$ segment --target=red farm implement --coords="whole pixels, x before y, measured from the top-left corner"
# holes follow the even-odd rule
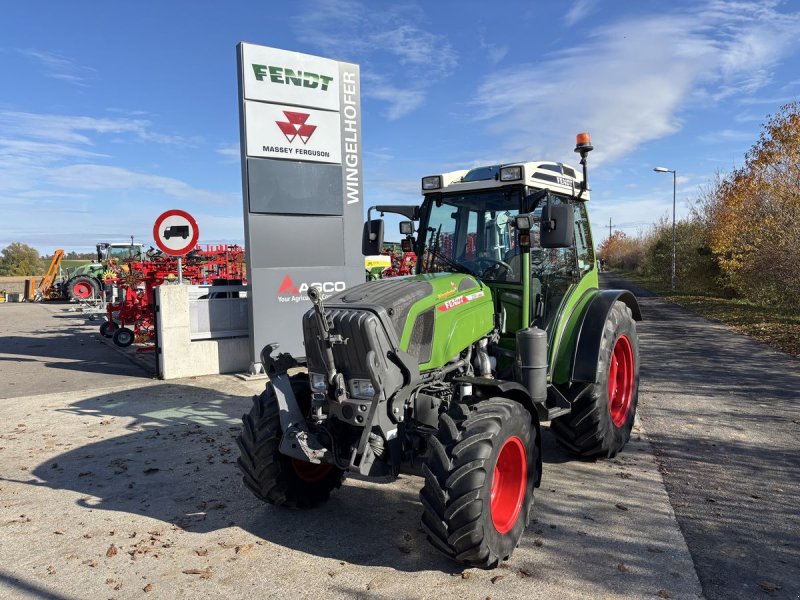
[[[132,261],[106,273],[103,279],[107,286],[116,287],[116,301],[108,303],[106,320],[100,327],[100,333],[106,337],[112,337],[115,344],[126,348],[135,342],[143,345],[139,350],[145,351],[154,349],[155,335],[154,306],[154,289],[165,283],[174,283],[178,281],[178,262],[176,258],[151,250],[144,261]],[[183,258],[181,275],[184,282],[199,285],[212,285],[216,282],[222,281],[245,284],[244,249],[236,245],[214,245],[203,248],[197,247]]]

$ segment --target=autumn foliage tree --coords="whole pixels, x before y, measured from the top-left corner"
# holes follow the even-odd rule
[[[759,140],[746,155],[744,166],[721,179],[714,190],[705,200],[702,213],[709,228],[710,247],[719,266],[722,284],[735,290],[738,294],[755,302],[800,307],[800,104],[796,101],[784,106],[764,124]]]
[[[599,256],[605,260],[609,267],[619,269],[631,271],[638,270],[643,261],[645,246],[643,239],[629,237],[623,232],[619,231],[615,231],[610,237],[600,244],[598,251]]]

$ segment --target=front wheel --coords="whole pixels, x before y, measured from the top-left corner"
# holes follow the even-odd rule
[[[630,308],[618,300],[609,312],[604,327],[595,382],[574,392],[571,414],[553,420],[550,427],[559,441],[574,453],[586,458],[612,457],[622,450],[630,438],[638,402],[639,368],[638,340],[635,323]]]
[[[256,396],[250,412],[242,417],[243,424],[242,433],[237,439],[240,452],[238,463],[245,484],[259,499],[278,506],[286,506],[290,508],[309,508],[328,500],[331,491],[340,487],[345,473],[331,464],[314,464],[287,457],[279,452],[279,445],[282,435],[278,405],[273,384],[269,382],[261,396]],[[300,407],[304,414],[308,414],[310,407],[310,391],[307,376],[298,375],[291,378],[292,389]]]
[[[423,466],[425,481],[420,497],[423,507],[422,525],[432,545],[446,555],[460,562],[482,568],[493,568],[511,556],[528,524],[533,504],[533,490],[539,479],[539,450],[536,437],[537,431],[529,412],[517,402],[501,398],[494,398],[478,403],[464,421],[456,421],[447,412],[441,416],[439,431],[430,441],[430,451]]]

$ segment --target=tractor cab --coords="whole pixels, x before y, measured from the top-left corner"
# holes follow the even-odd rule
[[[119,243],[97,243],[97,260],[101,263],[108,261],[119,263],[142,260],[144,249],[143,245],[138,243],[123,242]]]

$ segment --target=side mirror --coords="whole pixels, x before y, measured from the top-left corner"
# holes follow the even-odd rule
[[[414,230],[412,221],[400,221],[399,226],[400,234],[405,235],[413,235]]]
[[[554,204],[547,202],[543,207],[541,216],[540,229],[540,243],[542,248],[566,248],[571,246],[573,241],[574,227],[574,219],[572,206],[568,204]]]
[[[384,228],[384,221],[381,219],[375,219],[364,222],[362,242],[362,254],[365,256],[380,254],[383,248]]]

